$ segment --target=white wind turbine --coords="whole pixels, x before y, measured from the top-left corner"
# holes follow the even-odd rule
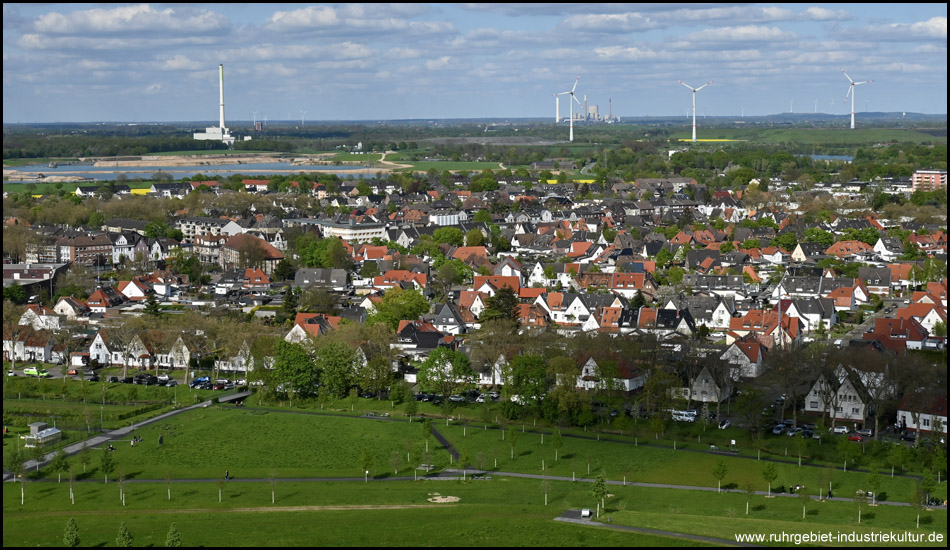
[[[304,125],[304,116],[307,112],[307,111],[302,109],[298,109],[301,115],[301,127],[305,126]]]
[[[843,68],[841,68],[841,71],[846,77],[850,82],[849,90],[846,95],[845,100],[847,100],[850,94],[851,100],[851,129],[855,129],[855,121],[854,98],[855,95],[854,88],[859,85],[873,82],[872,80],[857,82],[853,81],[847,74]]]
[[[708,82],[697,88],[693,88],[684,82],[680,80],[676,82],[678,82],[688,88],[693,92],[692,95],[692,142],[696,142],[696,93],[705,87],[713,83],[713,81]]]
[[[559,122],[560,117],[559,106],[559,95],[569,95],[570,97],[571,114],[570,119],[570,128],[569,141],[573,142],[573,105],[575,101],[580,105],[579,100],[575,97],[574,92],[579,81],[580,76],[579,74],[571,90],[555,94],[556,102],[556,122]]]

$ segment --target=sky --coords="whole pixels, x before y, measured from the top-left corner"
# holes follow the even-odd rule
[[[359,120],[555,117],[554,93],[570,90],[578,76],[576,95],[607,114],[610,99],[614,114],[623,117],[687,115],[692,95],[678,80],[695,87],[714,81],[697,94],[697,116],[745,116],[795,112],[849,113],[848,82],[841,68],[857,81],[874,80],[856,88],[855,111],[947,113],[947,4],[385,4],[3,4],[3,122],[217,121],[219,64],[224,64],[226,119],[247,121],[252,119]],[[562,116],[568,116],[568,101],[561,98]]]

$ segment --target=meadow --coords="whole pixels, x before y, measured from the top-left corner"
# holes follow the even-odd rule
[[[56,483],[56,474],[43,469],[41,481],[27,479],[23,506],[19,484],[4,483],[4,545],[59,545],[67,518],[76,517],[83,545],[112,545],[121,522],[126,522],[138,545],[162,545],[170,524],[175,523],[186,545],[514,546],[658,546],[694,544],[664,536],[595,529],[551,521],[567,509],[596,506],[589,482],[514,478],[496,474],[489,480],[411,480],[425,447],[423,423],[375,417],[359,417],[283,408],[259,409],[219,405],[186,412],[136,431],[144,440],[136,446],[116,444],[115,470],[104,484],[96,449],[87,473],[74,482]],[[761,477],[761,461],[597,439],[592,432],[586,438],[564,437],[555,463],[551,437],[519,430],[511,460],[510,432],[502,442],[501,431],[434,421],[432,425],[470,462],[505,471],[541,474],[540,459],[547,461],[543,474],[568,477],[602,473],[609,479],[715,487],[711,469],[720,457],[727,464],[726,493],[610,484],[605,513],[613,523],[731,539],[736,532],[805,532],[830,529],[880,532],[913,528],[917,512],[909,507],[888,506],[864,507],[862,525],[856,525],[857,507],[851,502],[807,502],[806,519],[801,520],[801,503],[797,498],[753,496],[748,517],[744,516],[746,497],[733,488],[750,480],[759,491],[767,488]],[[838,497],[866,484],[868,475],[779,464],[776,484],[796,482],[815,487],[830,480]],[[881,479],[880,496],[900,501],[914,484],[910,478]],[[942,510],[922,513],[922,531],[946,533],[946,512]],[[428,460],[440,470],[453,467],[448,454],[432,437]],[[384,402],[364,400],[348,403],[355,416],[365,404]],[[368,453],[371,476],[367,481],[361,474]],[[227,469],[235,479],[223,481]]]

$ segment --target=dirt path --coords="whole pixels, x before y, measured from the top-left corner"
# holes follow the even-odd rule
[[[385,151],[382,155],[378,162],[379,164],[383,164],[388,166],[394,169],[402,169],[413,168],[413,166],[405,164],[400,164],[385,160],[387,155],[393,151]]]
[[[245,513],[274,512],[340,511],[353,510],[392,510],[438,508],[457,506],[451,503],[442,504],[403,504],[381,505],[335,505],[313,506],[270,506],[231,508],[196,509],[122,510],[128,513],[146,513],[152,515],[161,514],[165,515],[178,514],[202,514],[215,513],[223,511]],[[47,516],[106,516],[115,514],[117,510],[97,510],[77,511],[65,510],[60,511],[41,512],[22,514],[28,516],[40,517]]]

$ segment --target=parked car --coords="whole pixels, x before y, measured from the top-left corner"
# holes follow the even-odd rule
[[[856,434],[857,433],[867,438],[869,438],[873,437],[873,429],[869,428],[862,428],[864,429],[857,430]]]
[[[72,376],[78,375],[82,376],[82,370],[75,367],[74,367],[67,369],[67,375],[74,375]]]
[[[157,376],[158,381],[166,381],[170,380],[170,375],[166,373],[162,373]]]
[[[7,376],[17,376],[17,374],[14,370],[10,370],[7,372]]]
[[[116,376],[111,376],[108,378],[108,382],[111,383],[119,383],[119,378]]]
[[[793,429],[789,429],[787,433],[788,437],[793,437],[802,434],[805,430],[801,427],[797,427]]]
[[[726,429],[730,427],[732,422],[728,419],[723,419],[719,424],[719,429]]]
[[[836,435],[843,435],[848,433],[848,428],[845,426],[839,425],[830,430],[831,431]]]
[[[781,435],[785,433],[786,431],[786,426],[783,424],[777,424],[772,430],[772,434],[775,435]]]
[[[849,435],[848,438],[849,441],[862,442],[866,439],[861,435],[856,432]]]
[[[178,383],[176,380],[172,379],[173,380],[168,380],[165,385],[167,387],[173,387],[178,385]]]
[[[486,397],[483,393],[475,398],[475,402],[478,403],[485,403],[486,401]]]

